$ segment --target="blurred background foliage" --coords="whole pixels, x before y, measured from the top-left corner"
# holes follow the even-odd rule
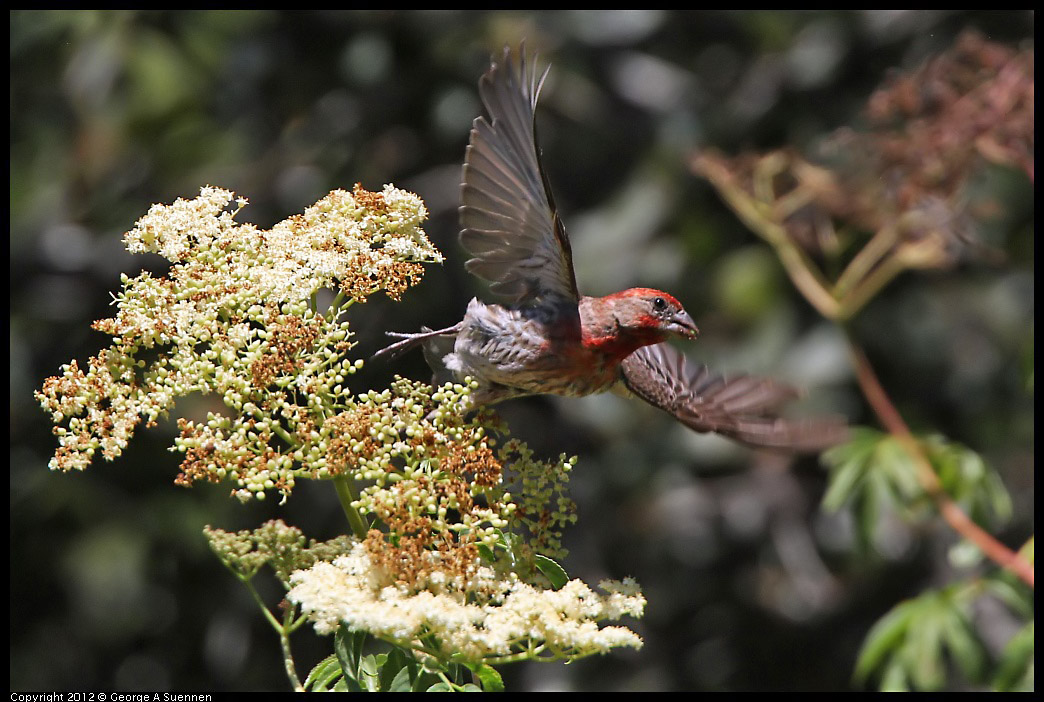
[[[165,451],[175,432],[171,422],[138,434],[121,460],[74,475],[51,474],[45,466],[56,444],[31,392],[73,357],[83,361],[106,343],[88,322],[106,316],[121,273],[163,269],[157,260],[124,253],[119,237],[154,203],[194,196],[205,183],[232,189],[253,203],[240,217],[267,228],[335,189],[392,183],[420,194],[432,212],[427,231],[448,259],[397,305],[381,297],[352,312],[363,358],[380,347],[384,331],[452,324],[481,285],[465,273],[455,231],[459,172],[471,122],[481,111],[475,84],[493,52],[521,41],[553,66],[537,113],[544,161],[572,240],[579,284],[590,295],[639,284],[672,290],[703,331],[689,355],[727,371],[770,372],[809,390],[802,411],[840,410],[857,423],[874,424],[856,388],[841,336],[793,290],[775,257],[688,167],[694,149],[803,148],[842,125],[857,125],[870,92],[894,69],[913,69],[969,27],[1008,47],[1032,46],[1031,12],[671,12],[650,10],[529,12],[373,11],[15,11],[11,13],[11,357],[11,689],[285,689],[277,642],[240,586],[208,551],[201,528],[244,529],[278,516],[323,540],[347,530],[329,485],[301,485],[287,505],[237,503],[222,488],[175,489],[178,457]],[[589,581],[633,575],[651,603],[636,629],[647,639],[643,650],[564,665],[509,666],[502,671],[508,689],[704,690],[721,689],[848,689],[866,631],[898,602],[953,579],[955,534],[939,521],[914,525],[884,510],[868,552],[849,513],[820,510],[828,476],[815,460],[756,453],[713,437],[697,436],[651,409],[611,397],[536,398],[504,404],[500,414],[539,455],[579,454],[572,487],[581,520],[566,536],[569,575]],[[977,451],[1009,488],[1014,516],[996,535],[1016,549],[1033,530],[1033,185],[1018,171],[996,168],[985,172],[1000,204],[975,233],[1007,255],[1003,263],[967,262],[951,270],[903,276],[868,305],[852,328],[913,430],[939,432]],[[986,598],[974,612],[989,655],[996,656],[1021,626],[1008,609]],[[359,389],[385,386],[395,372],[422,380],[428,373],[419,352],[388,364],[372,364],[353,379]],[[307,632],[293,640],[300,670],[308,670],[331,646]],[[217,408],[212,398],[187,398],[178,408],[189,417]]]

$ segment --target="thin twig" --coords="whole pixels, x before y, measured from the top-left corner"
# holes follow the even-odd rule
[[[763,170],[760,178],[755,179],[756,189],[760,191],[764,201],[752,197],[739,186],[730,172],[719,160],[709,154],[703,154],[694,159],[694,168],[714,185],[725,201],[750,230],[759,236],[773,247],[791,280],[808,301],[827,319],[837,320],[841,308],[837,300],[831,295],[827,281],[814,262],[793,242],[784,226],[774,218],[774,194],[765,176],[767,171]],[[779,166],[774,162],[765,169]]]
[[[840,300],[837,321],[848,321],[886,285],[907,268],[905,264],[897,254],[893,253],[886,258],[860,280],[856,286],[847,292]]]
[[[834,296],[840,300],[858,283],[864,279],[867,275],[895,245],[898,239],[898,230],[894,223],[883,226],[856,254],[845,269],[837,279],[832,291]]]

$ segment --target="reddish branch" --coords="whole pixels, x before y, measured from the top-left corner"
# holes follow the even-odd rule
[[[988,558],[1011,571],[1033,588],[1034,581],[1034,568],[1030,563],[1000,542],[972,521],[946,493],[939,479],[916,439],[882,387],[864,353],[853,341],[849,339],[849,344],[859,382],[864,394],[884,427],[900,442],[917,465],[917,477],[922,487],[934,502],[945,520],[959,533],[978,547]]]

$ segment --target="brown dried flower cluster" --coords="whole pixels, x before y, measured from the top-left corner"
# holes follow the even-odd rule
[[[840,129],[822,143],[815,163],[791,149],[729,158],[709,151],[695,156],[693,170],[709,180],[748,226],[776,248],[796,285],[825,316],[832,319],[847,319],[902,269],[950,267],[967,250],[983,255],[992,253],[969,234],[977,204],[971,201],[969,185],[989,162],[1020,168],[1033,178],[1033,50],[1015,51],[969,32],[959,37],[955,46],[914,71],[895,75],[869,99],[866,130]],[[835,281],[829,281],[808,256],[809,251],[835,260],[855,249]],[[851,246],[863,238],[863,248]]]
[[[970,31],[959,36],[953,49],[940,55],[913,73],[897,75],[871,96],[866,112],[878,136],[878,150],[884,162],[901,171],[908,185],[896,195],[899,200],[909,203],[916,199],[916,190],[955,190],[960,186],[959,175],[969,170],[969,160],[978,155],[990,161],[1021,167],[1033,178],[1034,108],[1034,51],[1019,51],[988,41],[978,34]]]

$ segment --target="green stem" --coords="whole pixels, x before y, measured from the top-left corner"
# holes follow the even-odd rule
[[[280,424],[276,423],[272,425],[272,432],[278,436],[291,446],[295,446],[298,445],[296,441]]]
[[[290,647],[289,634],[298,627],[303,619],[304,615],[295,622],[291,621],[293,617],[293,606],[288,606],[284,614],[284,621],[280,623],[265,604],[257,591],[253,586],[249,578],[245,578],[237,574],[237,578],[246,586],[252,597],[262,612],[265,618],[277,633],[279,637],[284,659],[284,665],[289,679],[294,691],[304,692],[304,689],[297,675]]]
[[[278,632],[282,631],[282,626],[270,611],[250,581],[250,580],[237,576],[246,586],[251,595],[272,627]]]
[[[352,487],[350,478],[341,474],[332,479],[340,502],[354,535],[360,539],[364,539],[368,532],[368,528],[359,512],[350,504],[356,499]]]
[[[454,682],[441,670],[434,671],[438,677],[452,690],[456,690],[460,687]]]
[[[336,319],[337,315],[342,311],[340,307],[345,298],[345,293],[339,289],[336,294],[330,305],[330,309],[332,314],[332,319]]]
[[[294,607],[288,605],[285,611],[283,626],[279,628],[281,646],[287,675],[295,692],[304,692],[304,688],[297,675],[295,665],[290,647],[289,634],[292,629],[291,620],[293,616]]]

